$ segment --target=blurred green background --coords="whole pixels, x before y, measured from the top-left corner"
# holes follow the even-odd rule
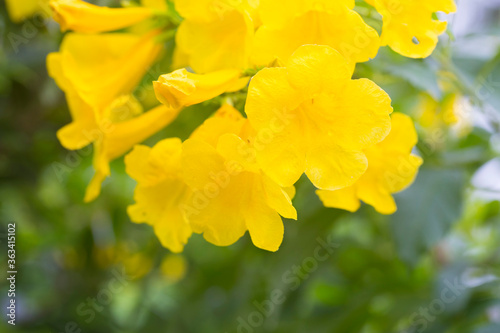
[[[406,59],[383,47],[375,60],[358,66],[355,76],[372,78],[391,95],[395,110],[413,116],[420,138],[417,151],[426,160],[413,187],[395,196],[400,210],[392,216],[382,216],[366,205],[357,214],[323,208],[308,179],[300,179],[294,204],[299,212],[299,221],[285,221],[285,239],[278,253],[269,253],[255,248],[247,235],[236,244],[226,248],[213,246],[194,234],[182,255],[173,255],[161,247],[149,226],[132,224],[124,211],[131,202],[135,183],[125,174],[122,158],[112,163],[112,178],[105,182],[102,195],[92,204],[82,203],[84,190],[92,175],[90,148],[77,152],[65,151],[57,141],[56,131],[71,120],[64,96],[46,73],[45,56],[58,49],[62,36],[56,23],[35,16],[15,24],[9,20],[3,0],[0,4],[0,202],[1,237],[0,276],[1,332],[341,332],[383,333],[392,332],[449,332],[500,333],[500,0],[464,0],[459,2],[459,13],[448,17],[450,29],[431,58],[423,60]],[[16,291],[17,316],[15,327],[7,324],[7,224],[15,221],[17,228],[16,260],[18,268]],[[174,123],[146,143],[172,136],[187,138],[191,131],[218,108],[214,102],[188,108]],[[370,24],[380,29],[380,20],[369,7],[360,2],[357,9]],[[155,68],[155,76],[169,71],[168,58]]]

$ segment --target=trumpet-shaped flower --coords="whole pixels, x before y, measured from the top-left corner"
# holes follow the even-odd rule
[[[182,0],[176,2],[176,8],[184,19],[177,31],[176,42],[180,52],[187,56],[190,66],[198,73],[205,73],[225,69],[245,69],[248,65],[254,32],[254,24],[250,13],[246,10],[246,6],[242,6],[239,1],[208,1]]]
[[[368,166],[363,150],[381,141],[388,135],[390,128],[391,101],[388,95],[372,81],[365,79],[351,80],[352,72],[347,60],[333,48],[326,46],[306,45],[299,48],[290,58],[286,68],[267,68],[260,71],[251,81],[245,111],[260,143],[257,152],[257,161],[267,175],[280,185],[286,187],[294,184],[304,171],[315,186],[321,189],[335,190],[352,185],[366,170]]]
[[[49,54],[47,61],[49,74],[66,94],[72,117],[74,121],[59,131],[58,136],[62,145],[68,149],[74,150],[82,148],[93,141],[85,135],[85,131],[90,131],[101,124],[104,110],[117,98],[130,93],[152,62],[154,57],[159,51],[159,47],[153,41],[127,34],[104,34],[94,35],[68,34],[64,40],[59,52]],[[141,46],[146,49],[135,52],[136,46]],[[152,51],[153,55],[147,53]]]
[[[130,93],[136,86],[158,56],[162,47],[154,39],[156,31],[142,36],[126,33],[88,34],[71,33],[66,35],[63,41],[59,52],[50,54],[48,59],[48,71],[62,90],[76,93],[80,99],[93,108],[101,111],[119,96]]]
[[[155,233],[163,246],[176,253],[181,252],[192,233],[188,219],[181,208],[183,204],[187,203],[192,193],[181,178],[181,165],[182,143],[178,138],[162,140],[152,148],[140,145],[136,146],[133,151],[125,157],[126,171],[138,183],[134,193],[135,204],[128,207],[128,213],[132,221],[136,223],[146,223],[153,226]]]
[[[147,19],[154,15],[154,11],[152,8],[142,7],[118,8],[110,8],[93,5],[81,0],[51,0],[50,5],[53,11],[54,20],[59,23],[62,31],[71,30],[76,32],[87,33],[107,32],[122,29],[131,26]]]
[[[47,59],[48,72],[66,94],[73,121],[58,132],[58,138],[63,146],[72,150],[80,149],[94,142],[94,167],[96,172],[87,190],[84,201],[91,201],[99,195],[101,182],[110,174],[109,162],[125,153],[136,144],[151,136],[174,120],[180,110],[162,106],[143,114],[139,103],[128,97],[160,51],[161,47],[154,42],[153,35],[138,36],[130,34],[81,34],[73,33],[66,36],[59,52],[50,54]]]
[[[184,180],[194,192],[190,203],[184,207],[194,232],[203,233],[205,239],[215,245],[226,246],[234,243],[248,230],[255,246],[270,251],[276,251],[282,242],[284,229],[280,215],[289,218],[296,219],[296,212],[291,203],[291,199],[287,192],[264,174],[253,160],[246,155],[246,147],[249,141],[244,141],[245,121],[239,113],[230,106],[225,106],[204,124],[183,144],[182,161],[182,172]]]
[[[94,130],[93,134],[94,152],[93,164],[95,173],[86,191],[84,201],[88,202],[92,201],[99,196],[102,182],[110,175],[109,163],[113,160],[125,154],[135,145],[140,143],[159,131],[176,119],[180,109],[173,109],[162,105],[153,109],[138,116],[129,118],[125,121],[113,122],[113,118],[107,118],[105,123],[108,126],[102,126]],[[133,110],[134,106],[119,98],[116,103],[112,103],[113,107],[109,113],[115,112],[113,116],[119,119],[125,114],[134,114]]]
[[[382,45],[388,45],[396,52],[407,57],[416,58],[425,58],[432,54],[438,42],[438,36],[446,31],[447,22],[433,19],[433,13],[440,11],[447,13],[451,13],[456,11],[456,6],[453,0],[426,0],[422,1],[416,0],[365,0],[370,4],[383,16],[383,25],[381,39]]]
[[[393,113],[392,118],[392,130],[385,140],[378,144],[365,150],[369,165],[365,174],[352,186],[335,191],[318,190],[317,193],[325,206],[342,209],[354,212],[360,207],[360,200],[372,206],[381,214],[393,214],[396,210],[396,204],[391,194],[401,191],[409,186],[414,180],[422,161],[420,157],[411,154],[412,148],[416,145],[418,138],[411,118],[401,113]]]
[[[301,45],[308,44],[328,45],[334,48],[353,64],[366,61],[376,56],[380,44],[379,37],[376,31],[365,23],[359,14],[352,10],[353,1],[316,1],[296,0],[288,1],[285,6],[273,0],[263,0],[261,12],[263,24],[256,33],[252,60],[258,65],[266,65],[274,59],[278,58],[286,62],[295,50]]]
[[[248,83],[248,78],[240,80],[241,74],[239,70],[223,70],[214,72],[207,74],[196,74],[190,73],[185,69],[179,69],[169,74],[161,75],[158,80],[153,83],[157,98],[164,104],[174,108],[193,105],[209,100],[220,95],[225,92],[240,88]]]

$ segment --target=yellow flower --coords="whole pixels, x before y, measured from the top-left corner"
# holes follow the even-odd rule
[[[108,268],[113,265],[122,265],[125,270],[126,275],[131,279],[135,280],[139,280],[150,272],[153,267],[153,262],[150,255],[148,253],[141,251],[137,251],[133,245],[123,242],[119,242],[118,244],[111,246],[110,245],[103,247],[94,247],[92,253],[94,262],[103,269]]]
[[[54,20],[59,23],[62,31],[71,30],[78,32],[86,33],[107,32],[122,29],[128,27],[152,17],[154,13],[153,9],[144,7],[116,8],[101,7],[79,0],[51,0],[50,5],[53,11]]]
[[[296,17],[312,10],[326,10],[331,11],[337,9],[339,5],[347,6],[349,9],[353,9],[355,5],[355,0],[338,0],[334,1],[328,0],[295,0],[287,1],[286,5],[279,1],[265,0],[260,0],[259,10],[262,21],[271,28],[280,28],[286,25]]]
[[[240,112],[233,107],[227,104],[223,104],[217,111],[214,116],[208,119],[192,133],[191,138],[193,138],[204,141],[214,147],[217,147],[218,141],[221,136],[225,134],[230,133],[247,138],[248,128],[248,121],[241,116]]]
[[[76,94],[86,103],[90,106],[101,111],[119,96],[130,93],[136,86],[160,53],[162,46],[155,41],[156,31],[141,36],[133,34],[124,33],[87,34],[73,33],[67,34],[63,41],[59,52],[50,54],[49,58],[56,58],[48,62],[49,73],[56,81],[61,89],[66,92],[70,91]],[[58,69],[53,68],[57,64]]]
[[[49,73],[66,94],[73,121],[58,132],[58,138],[64,147],[71,150],[80,149],[94,142],[94,166],[96,173],[87,190],[85,201],[90,201],[96,198],[100,191],[100,184],[110,174],[108,162],[122,155],[136,144],[146,139],[175,119],[179,110],[163,107],[142,114],[142,106],[128,97],[161,51],[161,46],[154,41],[155,32],[141,36],[124,33],[96,34],[83,34],[75,33],[67,34],[61,46],[61,51],[48,55],[47,64]],[[125,110],[119,110],[125,106]]]
[[[134,197],[136,203],[127,210],[133,222],[145,222],[153,226],[156,234],[164,246],[175,252],[181,252],[192,232],[204,234],[205,239],[216,245],[227,246],[237,241],[248,229],[253,242],[257,247],[276,252],[282,242],[283,234],[283,225],[280,216],[296,219],[296,212],[291,203],[292,189],[282,189],[262,173],[254,161],[245,155],[248,142],[241,139],[248,131],[248,124],[238,111],[226,104],[194,132],[190,139],[182,144],[179,139],[171,139],[163,140],[154,147],[136,146],[132,152],[126,156],[127,173],[138,182]]]
[[[6,5],[9,16],[13,22],[20,22],[29,17],[34,15],[38,10],[43,11],[44,15],[50,16],[50,10],[47,5],[49,0],[6,0]]]
[[[286,62],[293,52],[301,45],[308,44],[328,45],[334,48],[353,64],[359,62],[363,62],[375,57],[378,51],[380,41],[377,32],[365,23],[358,13],[353,10],[353,1],[320,1],[290,0],[285,5],[274,0],[262,0],[261,11],[263,24],[258,30],[255,37],[253,60],[256,64],[262,66],[269,63],[277,57]]]
[[[208,1],[182,0],[176,2],[176,8],[184,19],[177,30],[176,41],[179,51],[187,56],[190,66],[198,73],[205,73],[225,69],[243,69],[248,67],[249,58],[254,32],[254,24],[250,14],[244,6],[240,6],[238,1],[233,5],[234,1]]]
[[[136,203],[128,208],[128,213],[132,221],[136,223],[147,223],[151,225],[163,246],[176,253],[182,251],[192,233],[191,228],[185,214],[181,208],[181,204],[187,203],[191,192],[180,177],[182,144],[178,138],[162,140],[152,148],[139,145],[125,157],[126,169],[127,173],[138,182],[134,196]]]
[[[221,18],[224,13],[236,9],[242,11],[254,12],[257,8],[260,0],[175,0],[175,8],[182,17],[199,22],[212,22]]]
[[[160,266],[160,270],[163,277],[168,281],[174,283],[179,281],[186,275],[187,269],[188,264],[186,259],[181,255],[167,254],[163,259]]]
[[[418,104],[414,111],[415,116],[417,121],[424,129],[432,131],[432,130],[450,128],[459,137],[463,137],[470,133],[472,128],[471,111],[470,105],[464,97],[454,93],[448,93],[439,101],[427,94],[423,94],[420,96]]]
[[[142,112],[142,107],[136,102],[131,102],[126,96],[130,94],[158,54],[161,47],[154,42],[153,35],[137,36],[129,34],[108,34],[88,35],[74,33],[66,35],[59,52],[50,54],[47,59],[49,73],[66,94],[73,121],[58,132],[58,138],[63,146],[71,150],[80,149],[94,142],[94,166],[96,173],[87,190],[85,201],[90,201],[96,198],[100,191],[100,184],[110,174],[109,162],[123,154],[134,145],[142,141],[171,122],[177,114],[178,111],[163,107],[135,118]],[[125,109],[116,115],[110,114],[110,110],[115,110],[126,105]]]
[[[123,155],[135,145],[145,140],[162,129],[176,119],[180,109],[174,109],[161,105],[136,117],[123,121],[114,124],[111,118],[105,118],[107,126],[102,126],[95,130],[94,153],[93,165],[96,172],[87,188],[84,200],[86,202],[92,201],[99,196],[102,182],[110,175],[109,163],[113,160]],[[133,114],[126,105],[118,104],[113,107],[120,109],[122,114]],[[123,103],[122,98],[118,98],[118,103]]]
[[[385,140],[378,144],[365,150],[369,165],[365,174],[352,186],[335,191],[318,190],[317,193],[325,206],[343,209],[353,212],[360,208],[360,200],[371,205],[381,214],[393,214],[396,210],[396,204],[391,194],[401,191],[409,186],[414,180],[422,161],[420,157],[411,154],[412,148],[416,145],[418,138],[411,118],[401,113],[393,113],[392,118],[392,130]]]
[[[197,104],[211,99],[220,95],[225,92],[235,89],[240,82],[240,78],[241,74],[239,70],[223,70],[201,75],[190,73],[185,69],[179,69],[169,74],[161,75],[158,80],[153,83],[156,95],[159,101],[168,106],[175,108]],[[246,85],[248,78],[246,78],[243,83]]]
[[[248,143],[245,139],[245,121],[237,111],[225,105],[214,117],[210,119],[183,144],[182,161],[182,173],[184,180],[194,192],[190,201],[184,208],[194,232],[203,234],[206,240],[218,246],[225,246],[233,244],[248,230],[255,246],[270,251],[277,251],[283,239],[284,228],[280,215],[287,218],[296,219],[296,212],[291,203],[291,199],[287,191],[276,184],[261,171],[255,162],[244,154]],[[204,140],[210,132],[212,139],[208,142]],[[222,134],[224,128],[228,129],[229,133]]]
[[[153,266],[153,261],[151,257],[148,253],[139,252],[135,253],[127,253],[125,256],[123,253],[118,263],[121,263],[124,267],[127,277],[133,280],[139,280],[148,274],[152,270]]]
[[[442,102],[436,100],[431,96],[427,94],[422,94],[418,105],[416,109],[416,114],[419,124],[426,128],[434,128],[453,125],[459,122],[459,116],[456,112],[456,106],[459,96],[455,94],[450,94],[445,97]]]
[[[388,95],[372,81],[365,79],[351,80],[352,72],[345,58],[332,48],[327,46],[306,45],[299,48],[290,58],[286,68],[267,68],[260,71],[251,81],[245,110],[252,126],[256,131],[256,147],[258,163],[269,177],[282,186],[291,186],[296,182],[304,171],[315,186],[321,189],[335,190],[352,185],[367,170],[367,162],[363,149],[382,141],[388,134],[390,130],[391,101]]]
[[[382,46],[388,45],[396,52],[407,57],[414,58],[425,58],[432,54],[438,42],[438,36],[446,31],[447,23],[432,18],[434,13],[439,11],[447,13],[451,13],[456,11],[456,6],[453,0],[365,0],[370,4],[383,16],[383,25],[381,39]]]

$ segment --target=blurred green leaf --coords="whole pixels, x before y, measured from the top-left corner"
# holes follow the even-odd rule
[[[460,218],[462,210],[464,174],[461,170],[429,169],[424,168],[420,172],[414,184],[408,189],[397,196],[398,211],[392,217],[391,229],[394,235],[400,257],[408,263],[414,265],[419,260],[419,255],[433,247],[450,229],[453,224]]]

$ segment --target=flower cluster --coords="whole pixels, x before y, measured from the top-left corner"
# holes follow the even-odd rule
[[[256,247],[275,252],[282,242],[284,230],[282,218],[297,219],[297,213],[292,204],[295,184],[304,173],[317,189],[317,194],[326,206],[355,211],[360,207],[360,199],[384,215],[397,210],[392,194],[411,185],[422,160],[411,152],[418,140],[411,118],[393,111],[389,95],[371,80],[354,76],[356,64],[374,58],[381,46],[387,45],[401,55],[415,58],[428,56],[436,46],[438,35],[444,32],[447,24],[431,18],[436,11],[452,12],[456,9],[452,0],[366,0],[382,15],[383,25],[381,37],[356,10],[354,0],[174,0],[147,0],[122,8],[99,7],[80,0],[50,0],[54,18],[66,32],[59,52],[50,54],[47,60],[49,73],[65,93],[73,121],[57,133],[63,147],[74,150],[93,143],[95,173],[84,199],[91,202],[99,195],[102,181],[110,174],[109,162],[133,150],[125,156],[126,172],[136,181],[135,204],[127,209],[132,222],[151,224],[162,244],[174,252],[181,252],[193,232],[203,234],[207,241],[220,246],[232,245],[248,231]],[[138,144],[170,124],[184,108],[210,100],[220,104],[219,110],[192,133],[189,139],[167,138],[150,147]],[[147,110],[140,85],[151,66],[162,63],[166,53],[173,56],[172,66],[151,83],[158,103]],[[238,111],[232,102],[243,95],[245,107]]]

